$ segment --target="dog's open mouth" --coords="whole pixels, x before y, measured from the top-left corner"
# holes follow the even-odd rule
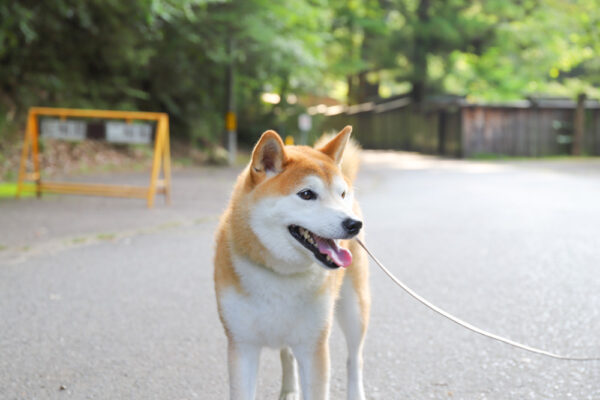
[[[352,255],[349,250],[339,246],[334,239],[323,238],[306,229],[296,225],[290,225],[288,228],[292,236],[313,253],[316,259],[322,263],[326,267],[332,269],[336,269],[340,267],[346,267],[352,263]]]

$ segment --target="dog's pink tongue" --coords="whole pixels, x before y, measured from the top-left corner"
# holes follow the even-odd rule
[[[345,268],[352,263],[352,255],[350,251],[342,247],[340,247],[332,240],[323,239],[317,236],[316,239],[320,253],[330,256],[334,263]]]

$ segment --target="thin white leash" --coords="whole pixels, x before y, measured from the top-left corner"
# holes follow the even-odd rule
[[[423,304],[427,307],[457,324],[474,332],[484,336],[513,346],[530,352],[543,355],[557,359],[577,361],[600,361],[600,357],[571,357],[560,355],[525,345],[486,331],[456,317],[433,304],[415,292],[392,274],[367,248],[360,239],[356,238],[358,243],[384,272],[400,287],[411,296]]]

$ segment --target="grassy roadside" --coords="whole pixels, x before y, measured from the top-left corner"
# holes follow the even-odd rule
[[[12,198],[16,196],[17,184],[14,182],[0,182],[0,198]],[[21,196],[24,197],[30,197],[34,196],[33,185],[27,185],[26,189],[30,188],[30,190],[24,190]]]
[[[69,176],[104,174],[127,172],[142,172],[151,170],[152,154],[151,151],[140,158],[132,158],[124,162],[114,163],[108,162],[104,164],[97,163],[91,164],[84,162],[78,163],[68,170],[64,175]],[[172,157],[172,167],[174,174],[179,169],[183,168],[206,165],[225,165],[224,160],[218,162],[208,156],[200,161],[196,157],[185,155],[177,155]],[[16,173],[12,173],[3,180],[0,176],[0,199],[5,198],[15,198],[17,188]],[[239,151],[236,160],[236,165],[241,166],[246,165],[250,159],[250,153],[246,151]],[[21,197],[30,197],[35,196],[33,183],[26,183]],[[53,178],[54,173],[49,173],[42,168],[42,178]]]
[[[42,179],[52,179],[56,177],[62,177],[130,172],[143,172],[151,170],[153,158],[153,147],[144,145],[116,145],[98,141],[70,142],[48,139],[40,141],[40,163]],[[173,141],[171,151],[173,171],[188,167],[208,165],[227,165],[227,151],[218,145],[210,148],[194,148],[185,143]],[[0,198],[13,198],[16,194],[17,172],[19,168],[22,144],[19,138],[15,138],[11,141],[4,138],[0,144]],[[237,159],[237,165],[248,163],[249,152],[239,151]],[[33,195],[30,186],[23,193],[23,197],[29,197]]]

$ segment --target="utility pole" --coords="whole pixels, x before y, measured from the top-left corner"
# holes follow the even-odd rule
[[[227,138],[228,160],[230,165],[234,165],[236,160],[237,148],[237,121],[235,109],[235,97],[234,64],[234,39],[230,34],[227,45],[229,57],[229,63],[227,69],[226,86],[227,84],[227,111],[225,117],[225,127],[227,134]]]

